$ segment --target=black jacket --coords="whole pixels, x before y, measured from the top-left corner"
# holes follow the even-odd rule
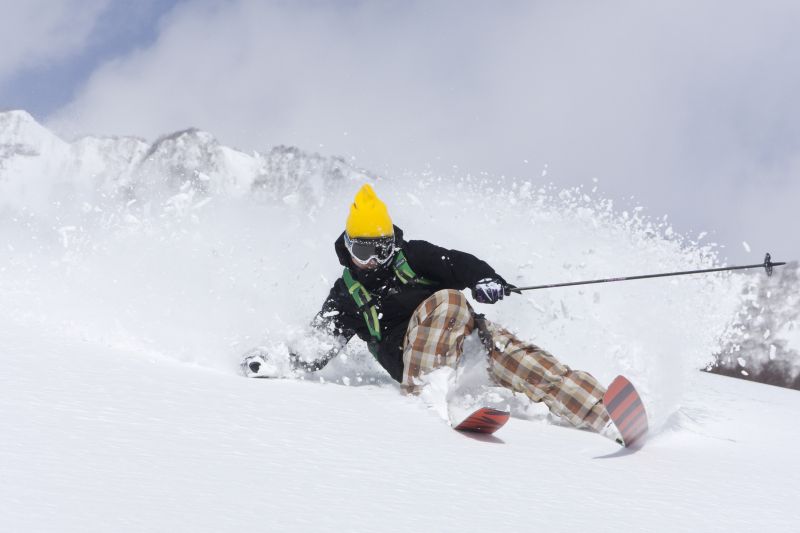
[[[379,312],[382,340],[377,346],[377,361],[398,382],[402,381],[403,367],[402,354],[404,337],[411,315],[422,302],[438,290],[445,289],[461,290],[473,287],[480,280],[486,278],[501,279],[487,263],[468,253],[443,248],[422,240],[403,241],[403,231],[395,225],[395,243],[403,250],[410,266],[417,275],[437,283],[433,286],[403,285],[395,276],[391,261],[375,270],[360,270],[353,265],[344,243],[344,233],[335,241],[335,249],[341,265],[349,268],[352,274],[371,294]],[[368,343],[373,342],[366,324],[346,286],[341,276],[334,284],[320,311],[313,321],[312,326],[339,339],[338,345],[342,346],[355,335]],[[308,370],[320,369],[339,352],[337,348],[316,361],[295,361],[297,365]]]

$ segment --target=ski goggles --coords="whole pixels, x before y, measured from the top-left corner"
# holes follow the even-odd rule
[[[345,246],[353,258],[361,263],[367,263],[374,259],[380,264],[386,263],[392,256],[395,250],[394,240],[394,236],[371,238],[350,238],[345,231],[344,240]]]

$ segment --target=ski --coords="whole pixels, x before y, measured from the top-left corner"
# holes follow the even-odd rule
[[[493,434],[502,427],[509,419],[511,413],[487,407],[482,407],[473,412],[453,428],[459,431],[486,434]]]
[[[615,378],[604,395],[603,402],[613,422],[622,436],[623,446],[630,447],[641,443],[648,430],[647,415],[641,398],[631,382],[625,377],[620,375]]]

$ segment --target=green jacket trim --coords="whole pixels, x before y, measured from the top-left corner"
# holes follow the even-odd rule
[[[371,336],[376,343],[370,343],[370,350],[375,356],[377,350],[373,345],[379,343],[382,339],[379,314],[371,294],[360,282],[356,280],[349,268],[345,267],[342,276],[348,290],[364,320]],[[393,264],[393,270],[396,277],[403,285],[416,284],[427,286],[433,286],[437,283],[417,275],[408,262],[402,250],[397,252]]]

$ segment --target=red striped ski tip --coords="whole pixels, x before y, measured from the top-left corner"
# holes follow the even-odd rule
[[[622,436],[625,447],[633,446],[644,437],[648,430],[648,422],[644,405],[638,393],[628,379],[623,376],[617,376],[611,384],[603,398],[603,402],[612,420]]]
[[[511,413],[487,407],[483,407],[475,411],[464,419],[464,420],[454,428],[459,431],[472,432],[486,434],[492,434],[502,427],[509,419]]]

